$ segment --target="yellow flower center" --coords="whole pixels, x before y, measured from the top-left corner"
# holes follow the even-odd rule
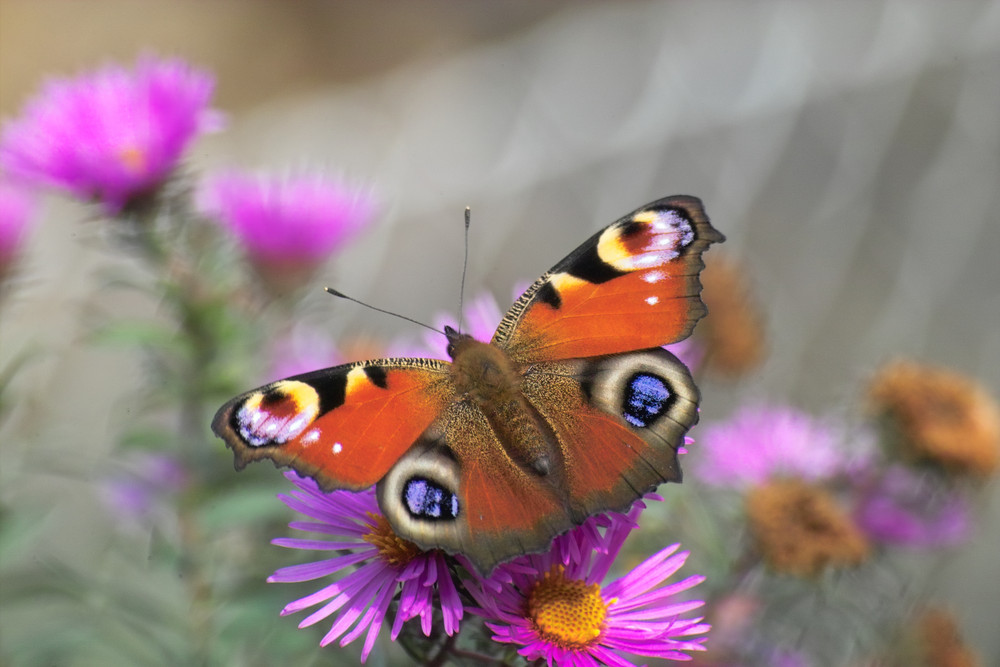
[[[608,605],[602,597],[599,584],[587,584],[583,581],[566,579],[562,565],[556,565],[541,579],[535,583],[527,597],[527,615],[542,638],[565,649],[582,649],[593,643],[603,632]]]
[[[417,545],[396,535],[386,517],[370,512],[368,514],[370,531],[363,536],[364,540],[377,548],[380,557],[391,566],[402,568],[423,552]]]

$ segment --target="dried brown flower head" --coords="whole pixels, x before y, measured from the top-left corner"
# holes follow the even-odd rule
[[[868,541],[827,491],[820,487],[797,480],[778,480],[751,489],[746,500],[746,508],[751,532],[766,562],[774,571],[801,576],[816,576],[826,567],[844,567],[860,565],[869,555]]]
[[[939,466],[950,472],[985,477],[994,472],[1000,462],[1000,411],[996,402],[983,387],[969,378],[953,371],[923,365],[908,361],[897,361],[886,366],[877,373],[869,389],[869,396],[876,413],[884,418],[892,441],[904,457],[916,462]]]
[[[746,274],[742,267],[734,261],[714,255],[707,264],[701,275],[703,286],[702,297],[708,308],[708,315],[699,325],[695,333],[705,347],[704,365],[707,371],[730,377],[743,375],[760,365],[765,356],[765,338],[761,315],[751,297]]]
[[[981,663],[976,655],[965,643],[958,628],[957,622],[952,614],[942,609],[929,609],[920,619],[918,628],[926,664],[933,667],[976,667]]]

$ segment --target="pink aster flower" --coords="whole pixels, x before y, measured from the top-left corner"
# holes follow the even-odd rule
[[[75,78],[50,80],[36,97],[28,102],[20,116],[6,124],[0,137],[0,163],[7,171],[32,183],[53,186],[84,200],[98,200],[109,215],[118,213],[129,204],[156,191],[176,167],[189,144],[198,134],[220,128],[222,116],[208,107],[215,83],[211,76],[178,59],[161,60],[143,56],[132,70],[112,64]]]
[[[339,180],[317,173],[279,176],[247,173],[229,170],[208,177],[199,189],[196,204],[202,214],[219,222],[234,236],[254,264],[268,279],[281,280],[282,274],[293,277],[290,283],[298,282],[369,223],[374,212],[374,202],[370,195]]]
[[[0,176],[0,279],[4,276],[13,264],[27,236],[28,231],[38,207],[35,195],[27,188]]]
[[[439,599],[445,631],[449,636],[457,632],[463,613],[463,607],[443,554],[438,551],[423,551],[411,543],[396,536],[377,506],[374,490],[355,493],[344,491],[323,493],[313,480],[289,472],[286,476],[298,489],[279,498],[289,507],[309,517],[311,521],[290,523],[291,528],[325,535],[323,539],[279,538],[272,541],[276,545],[300,549],[337,552],[333,558],[279,569],[268,578],[268,582],[294,582],[311,581],[339,575],[337,579],[312,594],[288,604],[281,613],[287,615],[318,605],[322,605],[299,623],[299,627],[308,627],[336,614],[332,626],[319,644],[325,646],[338,639],[341,647],[365,635],[361,662],[367,660],[394,598],[398,598],[398,608],[392,622],[390,638],[396,639],[406,621],[419,616],[421,631],[430,636],[435,606],[433,600],[435,590]]]
[[[781,477],[792,477],[807,481],[817,481],[827,479],[854,466],[868,444],[865,437],[849,448],[845,445],[846,436],[843,429],[830,422],[818,419],[802,411],[786,406],[750,405],[740,409],[726,422],[707,425],[701,432],[695,472],[699,479],[707,484],[745,489]]]
[[[969,536],[973,526],[966,500],[953,488],[938,477],[901,466],[894,465],[863,482],[854,515],[857,524],[872,540],[885,544],[914,547],[944,547],[963,543]]]
[[[688,660],[687,651],[703,650],[703,634],[710,628],[699,619],[681,616],[704,605],[702,601],[678,599],[679,595],[705,580],[698,574],[672,584],[664,584],[684,563],[689,553],[677,551],[679,545],[671,545],[645,560],[628,574],[602,585],[626,537],[636,526],[637,509],[627,515],[608,514],[556,539],[553,548],[545,554],[521,557],[499,567],[490,578],[479,577],[465,585],[479,606],[474,612],[483,617],[496,642],[521,646],[517,652],[528,660],[543,660],[550,665],[606,665],[634,667],[621,653],[676,660]]]

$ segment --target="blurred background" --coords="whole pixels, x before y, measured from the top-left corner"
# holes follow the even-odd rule
[[[946,366],[979,379],[996,395],[1000,375],[1000,2],[502,2],[223,2],[203,3],[71,2],[0,0],[0,115],[13,117],[48,75],[72,75],[110,61],[133,62],[141,52],[180,56],[217,75],[215,106],[228,113],[228,130],[199,140],[186,165],[194,172],[230,165],[267,168],[322,167],[371,186],[380,209],[373,227],[324,271],[300,311],[337,340],[377,333],[382,340],[414,331],[410,325],[323,296],[323,284],[423,321],[456,309],[462,264],[462,211],[473,207],[467,294],[491,292],[505,308],[516,285],[534,279],[597,229],[650,200],[677,193],[697,195],[727,242],[707,254],[724,253],[745,265],[766,323],[769,360],[740,382],[704,386],[703,416],[722,414],[749,397],[781,398],[816,413],[858,409],[860,388],[877,366],[900,355]],[[114,527],[102,513],[93,476],[111,466],[114,438],[138,407],[130,395],[145,379],[140,355],[81,342],[92,312],[156,316],[157,303],[105,290],[98,270],[108,261],[90,208],[51,196],[26,250],[23,266],[3,295],[0,360],[5,365],[27,347],[41,353],[11,384],[13,407],[0,428],[4,503],[37,506],[39,536],[31,560],[107,568]],[[998,664],[1000,493],[994,484],[986,499],[986,526],[934,574],[933,593],[949,602],[985,664]]]

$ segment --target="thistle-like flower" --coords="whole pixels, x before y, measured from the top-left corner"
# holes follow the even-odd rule
[[[286,289],[296,286],[308,278],[316,268],[371,221],[375,203],[368,194],[337,179],[313,172],[278,176],[261,173],[255,174],[229,170],[210,176],[200,185],[195,204],[203,215],[220,223],[238,242],[254,267],[269,286]]]
[[[188,146],[199,134],[221,128],[221,115],[208,107],[215,83],[211,76],[178,59],[161,60],[146,55],[131,69],[111,64],[73,78],[52,80],[25,106],[20,116],[4,125],[0,139],[0,165],[12,175],[31,183],[61,189],[83,200],[100,202],[105,212],[112,215],[156,192],[175,170]]]

